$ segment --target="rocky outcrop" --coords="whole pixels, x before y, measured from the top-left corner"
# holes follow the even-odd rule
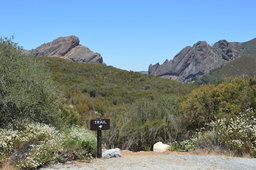
[[[77,62],[99,63],[103,63],[103,59],[101,55],[92,51],[88,48],[84,46],[80,45],[80,42],[78,37],[74,36],[69,36],[65,37],[60,37],[52,41],[53,42],[46,43],[32,50],[26,51],[27,54],[33,56],[57,57],[58,57],[71,60]]]
[[[88,48],[84,46],[79,45],[77,46],[68,52],[65,56],[70,59],[77,62],[82,62],[99,63],[103,63],[103,60],[100,54],[99,53],[95,53],[93,52]]]
[[[162,64],[158,63],[154,65],[150,65],[148,70],[148,74],[160,76],[165,78],[169,78],[175,80],[186,82],[195,78],[203,75],[210,72],[212,70],[218,68],[224,64],[228,63],[228,62],[237,58],[243,54],[244,48],[243,43],[232,42],[228,42],[225,40],[221,40],[217,42],[211,47],[206,41],[200,41],[195,44],[191,47],[190,46],[186,47],[182,50],[171,60],[167,60]]]

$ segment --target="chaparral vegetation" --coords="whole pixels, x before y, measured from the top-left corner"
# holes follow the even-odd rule
[[[1,38],[0,44],[0,161],[7,161],[14,166],[21,169],[31,169],[43,166],[49,163],[60,162],[77,159],[90,159],[96,155],[96,135],[88,130],[90,119],[98,117],[111,119],[111,129],[103,132],[105,148],[116,147],[135,151],[144,150],[151,150],[154,143],[160,141],[171,144],[174,150],[187,150],[202,149],[219,152],[227,151],[240,156],[248,154],[256,158],[256,79],[252,77],[248,78],[232,78],[219,81],[214,84],[194,85],[183,84],[172,80],[164,79],[154,76],[121,70],[101,64],[78,63],[56,58],[26,56],[20,47],[9,39]]]

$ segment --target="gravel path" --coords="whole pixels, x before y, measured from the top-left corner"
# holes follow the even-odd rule
[[[250,158],[242,158],[222,156],[200,155],[194,155],[171,153],[161,153],[145,152],[140,153],[121,153],[124,155],[120,158],[100,159],[93,159],[90,163],[80,162],[73,162],[68,164],[64,164],[54,165],[48,168],[43,168],[40,170],[54,170],[58,169],[69,170],[188,170],[249,170],[256,170],[256,159]]]

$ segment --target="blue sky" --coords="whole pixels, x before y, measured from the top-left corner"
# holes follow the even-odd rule
[[[6,37],[15,36],[15,42],[17,42],[26,49],[31,49],[35,48],[43,43],[51,41],[56,38],[62,36],[75,35],[80,38],[80,43],[88,47],[93,51],[101,53],[106,64],[119,68],[127,70],[140,71],[148,69],[149,64],[154,64],[158,62],[163,63],[165,59],[171,59],[185,46],[192,45],[200,40],[204,40],[212,44],[221,39],[225,39],[229,41],[237,41],[241,42],[256,38],[256,0],[0,0],[0,36]]]

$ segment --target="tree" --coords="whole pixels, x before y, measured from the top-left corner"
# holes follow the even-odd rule
[[[1,103],[0,112],[0,127],[6,127],[10,123],[15,123],[21,120],[26,119],[30,121],[35,121],[44,123],[57,125],[60,120],[60,111],[62,104],[60,98],[53,82],[51,79],[50,74],[44,69],[42,64],[39,63],[35,57],[30,57],[26,56],[19,46],[10,39],[4,38],[0,38],[0,99]]]

